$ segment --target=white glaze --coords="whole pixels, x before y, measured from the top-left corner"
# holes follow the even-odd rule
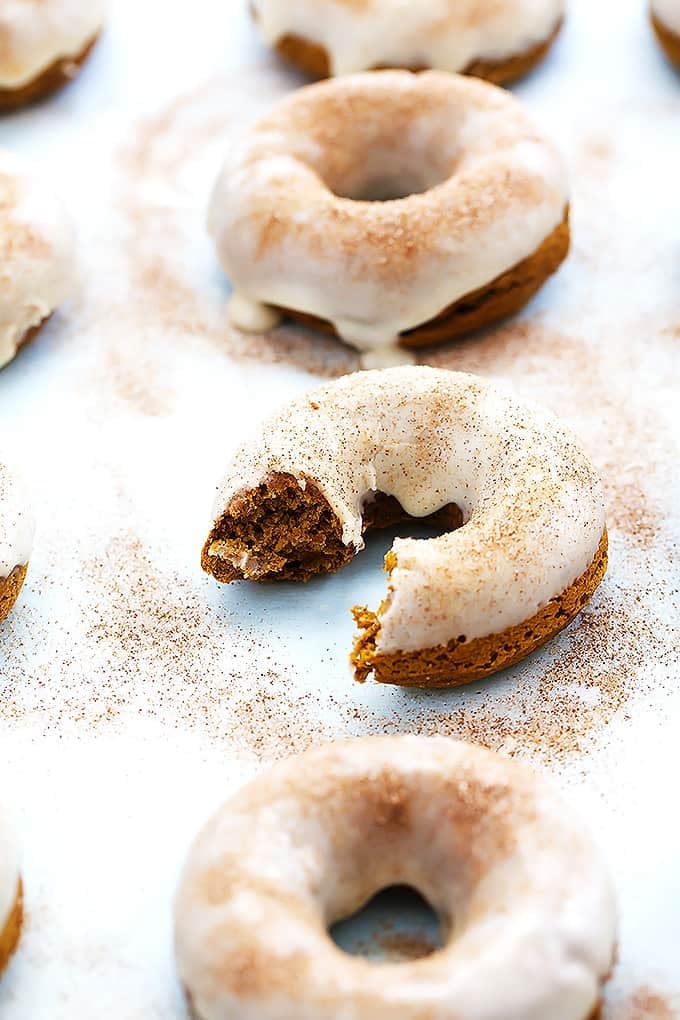
[[[34,521],[23,486],[4,465],[0,462],[0,579],[7,578],[14,568],[28,563],[32,547],[34,531]]]
[[[0,934],[4,928],[16,899],[19,876],[19,857],[17,845],[14,837],[0,812]]]
[[[78,56],[88,42],[94,38],[101,29],[108,10],[108,0],[3,0],[0,4],[0,88],[18,89],[28,84],[59,59]]]
[[[226,803],[194,842],[181,879],[175,907],[177,957],[180,977],[201,1020],[453,1020],[586,1020],[598,1002],[614,956],[616,912],[611,882],[598,852],[552,788],[515,763],[477,747],[453,740],[407,736],[365,738],[332,744],[276,765]],[[331,923],[356,911],[375,892],[394,883],[416,887],[445,921],[455,921],[442,951],[414,962],[376,965],[340,951],[325,934]]]
[[[451,304],[485,285],[535,252],[563,220],[569,196],[562,160],[511,95],[482,81],[435,72],[418,75],[397,71],[358,75],[305,87],[282,101],[256,126],[228,160],[215,187],[208,217],[221,264],[239,297],[231,310],[235,323],[246,330],[260,325],[254,307],[272,305],[304,312],[332,323],[343,340],[363,352],[393,346],[401,333],[431,320]],[[346,198],[370,192],[386,181],[402,190],[426,189],[397,201],[358,201]]]
[[[39,324],[60,304],[74,293],[77,283],[75,264],[75,237],[72,222],[61,203],[44,183],[36,177],[15,157],[0,149],[0,369],[12,359],[26,333]]]
[[[655,16],[669,29],[675,33],[680,34],[680,0],[652,0],[652,10]]]
[[[399,562],[391,575],[391,598],[382,615],[377,652],[408,651],[438,646],[462,635],[469,639],[495,634],[524,621],[569,587],[592,563],[604,531],[604,501],[600,479],[574,437],[544,410],[520,403],[481,378],[427,367],[413,366],[352,374],[301,397],[261,426],[256,436],[238,450],[217,496],[213,514],[217,521],[235,494],[255,488],[274,471],[314,480],[340,521],[344,544],[363,548],[361,511],[367,497],[376,490],[395,496],[410,516],[427,516],[451,502],[463,511],[465,527],[431,540],[396,539],[393,548]]]
[[[332,73],[338,75],[367,70],[379,66],[413,67],[426,66],[445,71],[461,72],[476,60],[501,61],[527,52],[550,38],[564,14],[565,0],[417,0],[262,0],[253,0],[256,20],[267,42],[273,46],[289,33],[324,47],[329,57]]]

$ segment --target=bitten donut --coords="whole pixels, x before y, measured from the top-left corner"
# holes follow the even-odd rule
[[[299,0],[252,0],[251,9],[265,40],[284,57],[311,75],[323,77],[387,67],[421,70],[427,68],[466,73],[501,83],[515,79],[526,73],[544,57],[558,33],[564,16],[565,0],[406,0]]]
[[[180,883],[175,906],[176,952],[180,977],[196,1020],[520,1020],[584,1020],[596,1014],[613,961],[617,918],[611,883],[598,852],[552,788],[521,766],[473,745],[447,739],[406,736],[366,738],[332,744],[278,764],[226,802],[192,846]],[[404,884],[418,890],[440,916],[445,938],[443,949],[414,962],[377,964],[341,951],[327,935],[330,925],[354,913],[381,888]]]
[[[0,814],[0,975],[4,971],[16,948],[20,935],[23,919],[23,891],[19,868],[18,853],[14,838]]]
[[[45,97],[73,79],[93,48],[104,22],[109,0],[0,0],[0,111],[15,109]]]
[[[17,599],[25,579],[33,541],[34,523],[23,488],[4,465],[0,464],[0,623],[7,616]]]
[[[652,0],[651,9],[652,23],[658,38],[665,52],[673,64],[680,70],[680,0]]]
[[[397,71],[358,75],[309,86],[284,99],[250,134],[228,161],[214,189],[208,220],[222,266],[235,288],[229,314],[238,327],[257,331],[273,327],[281,313],[334,333],[364,354],[363,368],[394,363],[395,346],[416,347],[452,339],[520,309],[565,259],[570,244],[568,192],[562,160],[510,94],[479,80],[435,72],[418,75]]]
[[[477,679],[516,663],[564,628],[590,599],[607,566],[607,539],[602,488],[597,474],[573,436],[544,411],[522,404],[483,380],[467,374],[410,366],[352,374],[298,399],[262,426],[254,438],[238,449],[218,494],[213,525],[203,549],[202,567],[219,580],[306,580],[316,574],[339,570],[362,548],[364,530],[408,518],[429,519],[449,531],[429,540],[397,539],[386,557],[390,592],[376,614],[360,607],[354,611],[360,631],[353,657],[357,680],[373,672],[378,681],[403,685],[451,686]]]
[[[77,284],[75,261],[75,237],[72,222],[61,203],[48,187],[15,157],[4,150],[0,151],[0,369],[13,359],[19,350],[35,337],[42,324],[60,304],[74,294]]]

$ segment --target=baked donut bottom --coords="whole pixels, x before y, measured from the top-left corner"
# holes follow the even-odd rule
[[[0,975],[4,972],[18,945],[23,922],[23,885],[20,878],[17,888],[16,898],[0,935]]]
[[[457,339],[520,311],[557,270],[565,259],[570,249],[570,211],[567,205],[563,220],[531,255],[480,288],[463,296],[429,321],[400,335],[399,344],[407,349],[433,346]],[[292,309],[276,307],[277,311],[284,317],[321,332],[339,337],[331,322]]]
[[[545,58],[560,32],[563,24],[562,18],[549,37],[543,41],[522,52],[497,61],[480,59],[473,61],[459,73],[482,78],[497,84],[509,83],[522,77],[528,73]],[[308,39],[295,34],[286,34],[275,45],[275,49],[281,57],[308,75],[315,78],[327,78],[331,76],[331,67],[329,55],[325,47]],[[428,65],[415,65],[403,69],[416,72],[429,69]],[[370,70],[392,69],[393,65],[380,64]]]
[[[587,570],[563,592],[552,599],[531,618],[501,632],[467,641],[463,635],[441,646],[414,651],[401,651],[385,654],[375,649],[380,627],[380,616],[364,607],[354,607],[352,611],[360,631],[350,658],[357,681],[364,682],[371,673],[378,683],[409,687],[454,687],[481,679],[516,664],[538,649],[571,623],[590,600],[606,573],[608,561],[608,535],[605,527],[596,555]]]
[[[99,38],[99,32],[94,38],[90,39],[76,56],[60,58],[44,70],[38,76],[27,83],[17,88],[0,87],[0,112],[15,110],[39,101],[54,93],[73,80],[95,46]]]
[[[680,35],[665,25],[656,15],[651,13],[651,21],[656,35],[667,57],[676,68],[680,71]]]
[[[28,565],[17,565],[6,578],[0,578],[0,623],[6,618],[16,602],[26,577]]]

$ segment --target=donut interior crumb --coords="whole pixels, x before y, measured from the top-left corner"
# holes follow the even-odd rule
[[[202,568],[224,584],[243,579],[258,581],[306,581],[316,575],[336,572],[351,561],[356,553],[354,546],[343,543],[341,524],[328,502],[314,482],[285,473],[273,473],[257,487],[236,494],[216,523],[203,549]],[[362,513],[363,532],[412,520],[395,497],[377,491],[366,500]],[[445,530],[452,530],[462,524],[462,514],[454,503],[419,521]]]

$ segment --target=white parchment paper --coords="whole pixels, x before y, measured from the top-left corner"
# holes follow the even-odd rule
[[[603,472],[609,498],[610,574],[579,622],[527,662],[493,680],[449,693],[408,692],[353,683],[348,666],[352,603],[378,603],[386,584],[379,566],[390,537],[377,538],[342,574],[301,587],[220,587],[200,573],[199,558],[215,484],[234,446],[263,415],[319,379],[355,367],[354,355],[339,344],[289,329],[254,339],[229,328],[224,313],[228,292],[203,227],[207,195],[222,158],[246,123],[301,80],[265,53],[239,0],[196,0],[191,4],[117,0],[102,42],[75,85],[47,104],[0,122],[0,143],[33,158],[72,204],[79,225],[82,293],[0,377],[0,452],[21,467],[34,493],[40,528],[21,602],[0,630],[0,793],[20,833],[27,901],[26,928],[18,955],[0,986],[0,1014],[20,1020],[172,1020],[185,1016],[171,961],[171,900],[178,868],[197,827],[228,793],[270,761],[336,735],[405,731],[449,733],[475,739],[551,773],[595,833],[615,874],[621,909],[620,960],[607,996],[606,1020],[680,1017],[680,826],[676,785],[680,762],[679,582],[680,222],[680,82],[654,44],[643,0],[572,0],[566,30],[545,65],[516,89],[568,157],[573,179],[573,251],[568,262],[519,319],[422,359],[495,377],[521,395],[545,402],[576,430]]]

